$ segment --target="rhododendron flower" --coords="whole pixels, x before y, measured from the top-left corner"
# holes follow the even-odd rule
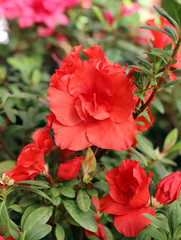
[[[137,236],[142,229],[152,222],[145,218],[142,214],[146,213],[154,216],[155,214],[153,207],[147,207],[148,202],[150,197],[149,190],[149,185],[151,181],[152,175],[150,171],[147,179],[146,171],[139,166],[139,162],[128,159],[123,161],[119,168],[113,168],[105,174],[105,179],[109,182],[109,186],[110,194],[104,197],[100,201],[100,211],[114,215],[114,225],[117,230],[121,233],[128,237],[133,237]]]
[[[99,217],[97,212],[95,215],[94,214],[97,224],[97,232],[91,232],[87,230],[85,230],[85,235],[88,237],[92,235],[94,235],[100,239],[101,240],[107,240],[106,233],[104,227],[104,225],[99,222]],[[99,205],[99,201],[98,197],[92,197],[91,200],[92,202],[96,208],[96,209],[98,213]]]
[[[57,174],[57,177],[62,180],[66,180],[73,179],[77,177],[78,177],[79,172],[83,159],[83,157],[75,157],[74,159],[67,161],[64,163],[60,164]]]
[[[174,48],[174,43],[172,39],[164,33],[152,30],[150,30],[154,38],[150,40],[152,43],[154,47],[163,49],[166,45],[172,43]],[[161,23],[160,27],[163,31],[165,26],[169,26],[174,28],[174,26],[169,23],[170,22],[165,19],[166,18],[160,17],[160,23]],[[174,64],[171,66],[177,69],[180,69],[181,67],[181,52],[178,52],[178,53],[175,58],[177,61],[178,62]],[[155,20],[153,19],[148,20],[146,23],[149,26],[158,27],[155,24]],[[170,78],[173,80],[177,79],[176,78],[175,74],[171,73],[173,74],[170,74]],[[177,32],[176,28],[175,29]],[[181,50],[181,47],[180,48]]]
[[[181,173],[178,171],[177,171],[173,173],[164,178],[157,184],[157,188],[155,197],[158,202],[165,205],[178,199],[181,189]]]
[[[78,46],[73,48],[72,52],[66,56],[61,67],[52,77],[47,97],[50,104],[50,110],[54,113],[55,117],[53,121],[53,128],[56,145],[61,147],[62,149],[81,150],[93,145],[101,148],[110,149],[114,149],[120,151],[131,146],[137,133],[136,124],[133,118],[132,114],[135,108],[134,90],[134,86],[131,79],[127,77],[125,70],[117,63],[112,65],[108,59],[104,56],[104,52],[98,45],[82,51],[86,55],[91,59],[84,61],[78,58],[82,46]]]
[[[28,180],[33,180],[35,176],[36,176],[41,173],[43,173],[45,169],[45,165],[44,156],[46,154],[50,151],[53,146],[53,139],[49,136],[49,132],[48,131],[43,129],[39,129],[33,134],[33,138],[34,142],[29,144],[24,147],[21,153],[18,158],[16,165],[13,170],[4,173],[11,179],[15,179],[14,180],[15,183],[20,181],[30,179]]]

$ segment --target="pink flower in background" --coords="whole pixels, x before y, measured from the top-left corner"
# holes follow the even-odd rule
[[[39,30],[39,35],[50,36],[50,31],[54,30],[54,27],[55,29],[57,23],[64,25],[64,26],[68,24],[68,19],[66,15],[64,13],[65,10],[74,6],[75,5],[79,4],[80,0],[43,0],[39,1],[35,0],[2,0],[0,6],[0,16],[3,16],[7,18],[7,19],[11,19],[18,18],[18,23],[21,28],[24,28],[29,27],[36,23],[47,27],[47,32],[41,33],[43,32]]]
[[[112,14],[112,13],[108,10],[104,12],[104,16],[106,20],[110,26],[113,24],[114,20],[114,18]]]
[[[122,2],[121,7],[121,16],[127,15],[131,15],[134,14],[134,13],[139,11],[141,7],[140,6],[140,5],[134,2],[129,5],[123,4]]]
[[[81,0],[81,4],[83,8],[90,8],[92,5],[92,0]]]

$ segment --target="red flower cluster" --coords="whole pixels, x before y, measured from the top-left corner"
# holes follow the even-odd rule
[[[33,138],[34,142],[29,144],[23,148],[22,152],[18,158],[17,163],[13,170],[4,173],[11,179],[15,179],[14,180],[15,183],[20,181],[29,179],[30,180],[34,179],[34,177],[41,173],[45,170],[44,165],[45,165],[44,156],[46,154],[50,151],[53,146],[53,141],[51,137],[50,138],[49,133],[48,131],[43,129],[39,129],[33,134]]]
[[[139,166],[139,162],[128,159],[123,161],[119,168],[113,168],[106,173],[105,176],[106,179],[109,183],[110,194],[104,197],[100,201],[100,211],[115,215],[114,218],[114,224],[117,230],[123,234],[128,237],[133,237],[137,236],[142,229],[146,226],[152,222],[141,215],[144,213],[148,213],[154,216],[155,214],[153,207],[148,207],[147,205],[150,198],[149,189],[149,185],[151,181],[152,174],[150,171],[149,174],[148,179],[145,171]]]
[[[53,124],[53,128],[56,145],[61,147],[61,149],[80,150],[84,149],[92,145],[107,149],[114,149],[120,151],[129,147],[133,142],[137,133],[136,123],[133,118],[132,114],[135,108],[134,90],[134,86],[131,79],[127,77],[125,70],[117,63],[112,65],[108,59],[104,55],[104,51],[98,46],[91,47],[88,49],[81,51],[90,58],[90,60],[84,61],[78,58],[82,46],[78,46],[73,48],[72,52],[66,56],[61,67],[52,77],[47,97],[50,103],[50,110],[54,113],[55,117]]]
[[[151,40],[151,41],[154,47],[163,49],[167,44],[172,43],[174,47],[174,43],[173,41],[170,37],[165,34],[164,33],[152,30],[151,31],[152,34],[154,38],[155,39]],[[169,26],[174,28],[174,26],[169,23],[166,19],[161,16],[160,19],[160,24],[161,22],[160,29],[164,30],[165,25],[166,26]],[[178,52],[178,53],[175,58],[177,61],[178,62],[171,66],[177,69],[180,69],[181,67],[181,52]],[[146,23],[149,26],[158,27],[155,24],[155,20],[153,19],[148,20]],[[173,74],[170,74],[170,78],[173,80],[177,79],[176,78],[175,74],[171,73]],[[177,32],[176,28],[175,29]]]

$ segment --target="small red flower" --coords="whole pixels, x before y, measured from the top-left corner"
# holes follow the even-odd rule
[[[178,199],[181,189],[181,173],[178,171],[175,172],[162,179],[158,185],[157,183],[157,188],[155,197],[157,201],[164,205],[174,201]]]
[[[90,58],[90,60],[84,61],[78,58],[82,46],[76,46],[71,53],[66,56],[61,67],[52,77],[47,97],[50,103],[50,110],[54,113],[55,117],[53,124],[53,128],[56,145],[64,149],[68,149],[78,151],[86,148],[92,145],[102,148],[109,149],[114,149],[120,151],[131,146],[137,133],[136,124],[133,118],[132,114],[135,108],[135,100],[133,95],[134,91],[134,86],[131,79],[128,78],[124,69],[117,63],[112,65],[106,57],[104,57],[104,51],[98,46],[91,47],[88,49],[81,51]]]
[[[137,236],[142,229],[152,222],[141,215],[144,213],[148,213],[154,216],[155,214],[153,207],[147,207],[150,196],[148,187],[151,181],[152,174],[150,171],[149,174],[148,179],[145,171],[139,166],[139,162],[128,159],[123,161],[119,168],[113,168],[105,174],[105,179],[109,182],[109,186],[110,194],[104,197],[100,201],[100,211],[114,215],[114,224],[116,229],[121,233],[128,237],[133,237]]]
[[[57,177],[62,180],[67,180],[76,178],[78,176],[79,172],[83,159],[83,157],[75,157],[74,159],[67,161],[64,163],[60,164],[57,174]]]

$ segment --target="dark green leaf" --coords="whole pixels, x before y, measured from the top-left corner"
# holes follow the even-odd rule
[[[86,190],[88,194],[92,197],[97,197],[98,195],[98,193],[96,189],[91,188],[87,188]]]
[[[69,198],[74,198],[75,196],[75,192],[72,188],[64,186],[63,185],[60,189],[59,187],[60,194]]]
[[[142,137],[140,133],[138,133],[136,137],[136,140],[138,144],[142,151],[152,159],[156,159],[156,153],[150,146],[146,144]]]
[[[159,7],[154,6],[155,10],[162,16],[170,22],[173,26],[177,28],[178,32],[179,30],[179,28],[178,23],[180,26],[180,20],[178,16],[178,14],[176,8],[175,1],[173,0],[170,1],[166,0],[162,0],[162,5],[163,9]]]
[[[22,184],[27,184],[40,187],[45,188],[50,188],[49,184],[45,183],[47,182],[32,180],[27,180],[25,181],[21,181],[17,183],[17,185]]]
[[[26,209],[21,219],[21,229],[25,228],[24,227],[24,223],[27,218],[30,214],[32,212],[40,206],[37,205],[32,205]]]
[[[176,128],[172,130],[166,137],[164,141],[163,148],[164,149],[169,146],[169,147],[173,146],[176,142],[178,138],[178,129]]]
[[[1,115],[0,117],[0,127],[6,127],[7,125],[5,120]]]
[[[175,43],[177,42],[177,37],[178,39],[177,33],[175,29],[175,28],[169,26],[165,26],[164,29],[165,30],[167,35],[168,35],[172,38]]]
[[[30,230],[32,231],[27,232],[26,235],[26,240],[39,240],[46,236],[47,234],[51,232],[52,228],[50,225],[46,224],[43,224],[39,225],[33,226],[35,227]]]
[[[172,236],[173,236],[175,231],[177,227],[177,226],[181,224],[181,208],[178,202],[177,201],[173,202],[169,207],[168,218],[168,224],[170,229],[171,235]]]
[[[173,80],[175,81],[171,81],[167,83],[167,84],[162,87],[165,88],[166,88],[173,85],[177,84],[181,84],[181,80]]]
[[[91,202],[89,195],[83,190],[79,190],[78,194],[77,195],[77,199],[76,197],[77,204],[80,210],[85,211],[83,212],[87,212],[90,208]]]
[[[43,206],[43,207],[38,208],[29,214],[26,219],[23,226],[23,231],[29,232],[31,230],[37,225],[39,225],[47,223],[47,222],[50,218],[52,214],[52,207],[47,207]]]
[[[8,209],[10,209],[20,213],[22,213],[22,210],[20,206],[16,204],[13,205],[8,207]]]
[[[4,235],[8,230],[9,220],[9,218],[7,210],[5,203],[5,201],[1,201],[3,202],[0,202],[0,235]]]
[[[159,99],[160,98],[157,98],[151,103],[153,107],[157,109],[159,112],[163,114],[165,111],[164,107],[162,103]]]
[[[75,220],[78,223],[84,228],[92,232],[96,232],[97,230],[97,224],[94,216],[95,212],[93,212],[90,208],[88,212],[84,212],[80,210],[75,202],[71,200],[64,200],[63,202],[66,209],[69,213]]]

